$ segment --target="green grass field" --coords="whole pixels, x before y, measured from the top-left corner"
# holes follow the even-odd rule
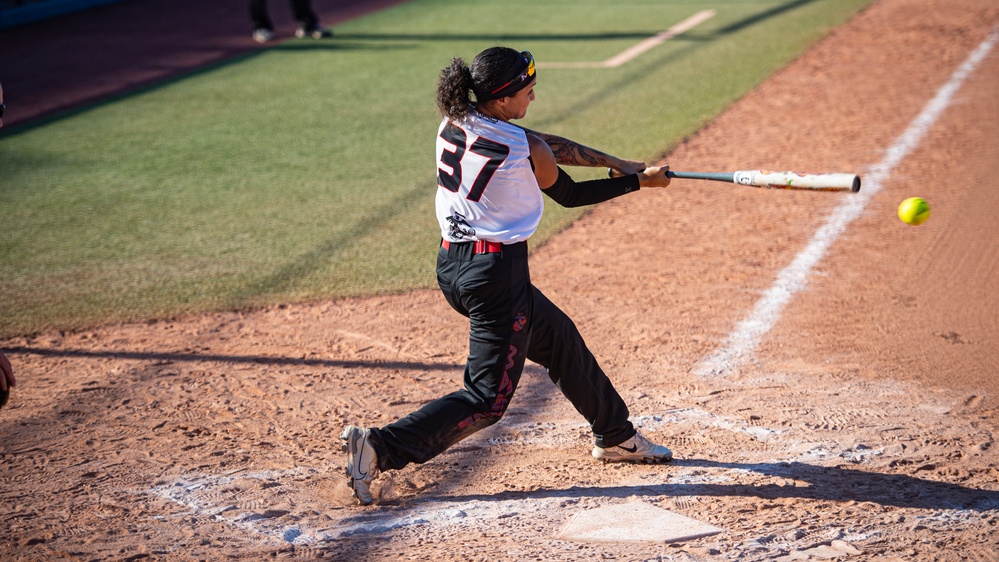
[[[522,125],[559,134],[624,157],[654,160],[872,0],[598,2],[594,1],[470,2],[416,0],[339,26],[332,41],[291,41],[121,99],[15,131],[0,129],[0,337],[205,312],[434,287],[434,250],[440,239],[433,210],[436,181],[434,138],[439,119],[433,103],[437,74],[455,55],[470,59],[482,49],[499,44],[532,51],[539,63],[604,60],[705,8],[718,14],[700,26],[615,69],[540,69],[536,103]],[[536,247],[580,215],[549,202],[542,228],[531,243]],[[576,179],[596,177],[603,171],[573,169]]]

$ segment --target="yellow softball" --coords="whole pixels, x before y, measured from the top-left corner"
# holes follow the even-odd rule
[[[904,222],[910,225],[921,225],[930,217],[930,208],[928,204],[924,199],[917,197],[910,197],[901,202],[897,211],[898,217]]]

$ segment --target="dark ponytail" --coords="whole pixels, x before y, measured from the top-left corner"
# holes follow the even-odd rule
[[[449,66],[441,70],[437,90],[437,107],[442,115],[454,121],[460,121],[470,112],[472,103],[469,96],[472,86],[472,73],[462,58],[455,57]]]

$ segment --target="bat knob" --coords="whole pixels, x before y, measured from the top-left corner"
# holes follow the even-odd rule
[[[855,176],[852,184],[851,191],[855,193],[860,191],[861,185],[861,180],[859,176]]]

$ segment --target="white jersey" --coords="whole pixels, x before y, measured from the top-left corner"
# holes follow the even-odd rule
[[[542,216],[544,201],[529,159],[530,149],[525,131],[506,122],[489,118],[473,110],[462,122],[456,124],[445,118],[440,125],[436,145],[439,187],[436,196],[436,214],[440,224],[443,239],[452,242],[479,240],[504,243],[514,243],[526,240],[535,232]]]

